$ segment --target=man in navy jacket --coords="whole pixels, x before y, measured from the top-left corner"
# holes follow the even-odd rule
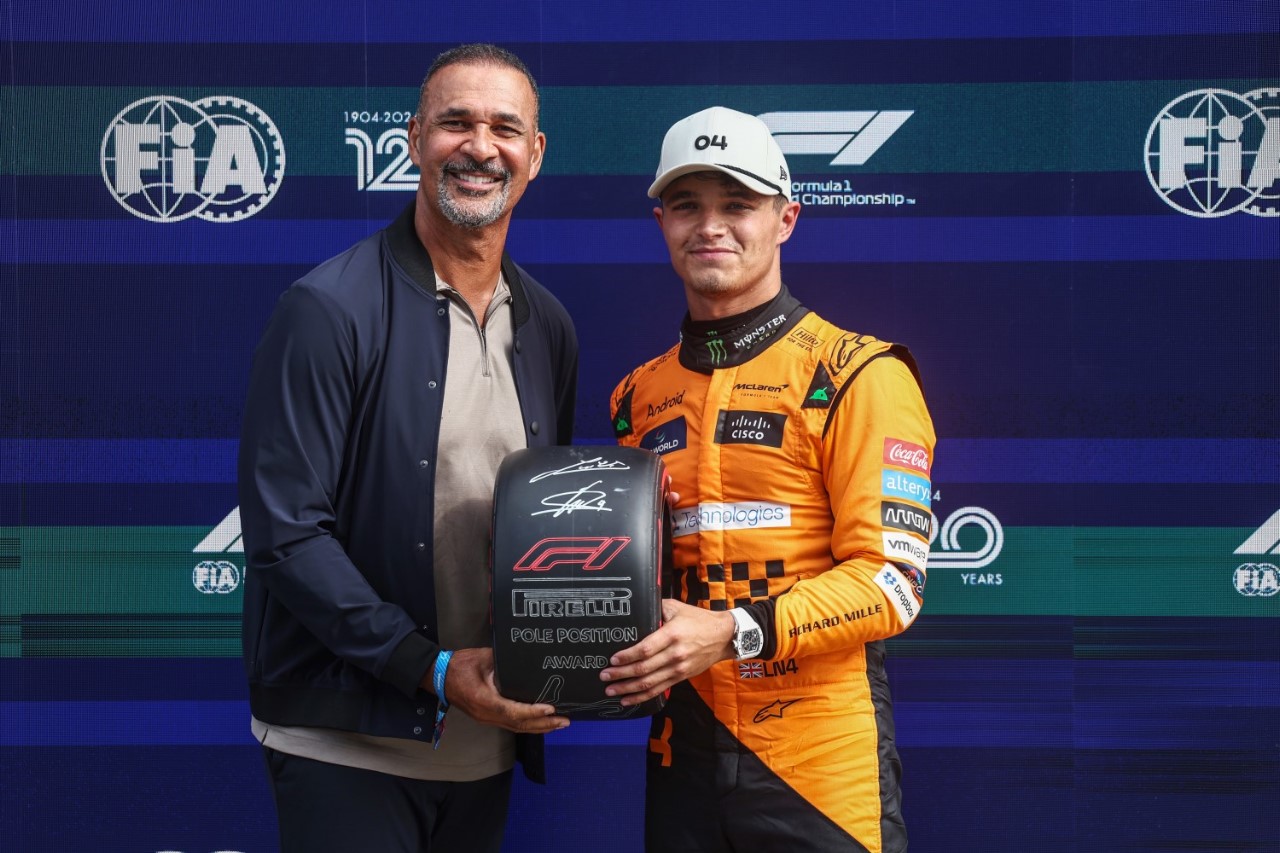
[[[394,223],[307,274],[284,293],[254,354],[239,459],[240,506],[247,562],[243,639],[255,735],[263,744],[280,822],[282,851],[500,850],[514,761],[519,758],[529,778],[542,781],[542,734],[568,725],[550,705],[513,703],[496,692],[489,633],[486,562],[492,489],[497,466],[512,449],[571,442],[578,347],[570,318],[558,301],[503,253],[511,211],[540,169],[546,139],[539,130],[537,85],[519,58],[493,45],[465,45],[440,55],[427,74],[409,131],[410,155],[422,174],[414,202]]]

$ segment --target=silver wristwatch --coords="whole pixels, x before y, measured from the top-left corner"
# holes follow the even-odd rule
[[[741,608],[733,608],[729,612],[734,620],[735,626],[732,641],[736,659],[740,661],[753,658],[759,655],[763,647],[763,631],[749,612]]]

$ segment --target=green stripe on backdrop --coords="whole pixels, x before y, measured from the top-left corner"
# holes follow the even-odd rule
[[[240,618],[237,613],[218,616],[175,615],[108,619],[86,616],[44,620],[28,620],[21,626],[21,651],[19,656],[26,658],[96,657],[238,657],[241,653]]]
[[[0,542],[18,543],[7,550],[18,556],[0,571],[0,654],[5,656],[156,655],[238,656],[238,622],[242,600],[243,554],[192,552],[209,530],[195,527],[48,527],[44,528],[0,528]],[[1280,616],[1280,595],[1247,597],[1236,591],[1232,576],[1241,563],[1278,562],[1272,558],[1234,555],[1232,550],[1252,532],[1249,528],[1116,528],[1010,527],[1004,530],[1004,546],[995,562],[981,569],[934,566],[929,573],[925,612],[932,615],[1241,617]]]
[[[1234,555],[1233,550],[1253,531],[1243,528],[1186,528],[1017,527],[1004,529],[1004,548],[992,565],[978,569],[931,567],[928,578],[925,613],[977,615],[1059,615],[1129,617],[1152,616],[1202,616],[1235,617],[1280,615],[1280,596],[1248,597],[1236,591],[1233,580],[1236,567],[1249,562],[1277,562],[1274,558]]]
[[[238,587],[244,563],[243,554],[196,554],[193,549],[209,531],[198,527],[46,527],[19,529],[22,546],[20,576],[22,615],[81,614],[110,615],[239,613],[241,605]],[[235,591],[224,593],[197,591],[193,578],[196,565],[205,561],[226,561],[236,566]],[[220,582],[222,589],[234,585],[230,576]],[[219,586],[219,578],[206,581],[211,589]]]
[[[1166,103],[1194,89],[1221,88],[1238,93],[1276,84],[1277,80],[1181,80],[1057,83],[625,87],[550,87],[543,90],[543,126],[550,138],[544,173],[558,175],[645,175],[652,172],[663,132],[674,120],[709,105],[721,104],[757,113],[779,111],[914,110],[914,114],[865,167],[832,167],[829,156],[793,155],[792,170],[798,174],[1096,172],[1141,170],[1147,130]],[[0,115],[5,116],[6,134],[0,140],[0,173],[22,175],[99,175],[102,140],[115,115],[135,100],[164,94],[192,100],[215,95],[233,95],[261,107],[280,130],[287,154],[286,176],[355,176],[356,148],[345,141],[346,128],[362,128],[374,142],[415,107],[416,87],[353,88],[169,87],[17,87],[0,88]]]
[[[0,528],[0,543],[12,537],[20,542],[16,570],[0,574],[0,593],[0,654],[9,657],[181,656],[238,657],[240,653],[240,614],[242,606],[243,554],[193,553],[209,530],[204,527],[156,527],[68,527]]]
[[[12,657],[21,655],[20,634],[20,618],[22,603],[20,579],[22,542],[21,530],[0,528],[0,657]]]

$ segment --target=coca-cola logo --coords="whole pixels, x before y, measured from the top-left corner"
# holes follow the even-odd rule
[[[912,468],[928,475],[930,468],[930,463],[928,451],[920,445],[894,438],[884,438],[884,462],[895,466]]]

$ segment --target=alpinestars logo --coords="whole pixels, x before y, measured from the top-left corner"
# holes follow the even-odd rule
[[[213,96],[191,101],[164,94],[136,100],[118,113],[108,127],[101,144],[100,163],[105,183],[121,206],[140,219],[165,223],[196,217],[210,222],[231,223],[254,215],[272,199],[281,185],[285,167],[285,151],[281,135],[270,118],[252,103],[232,96]]]
[[[1198,218],[1222,217],[1241,210],[1256,216],[1280,217],[1280,88],[1261,88],[1239,95],[1227,90],[1206,88],[1189,92],[1166,104],[1149,128],[1145,145],[1145,169],[1151,185],[1166,203],[1183,213]]]
[[[778,699],[768,705],[757,710],[753,717],[753,723],[760,724],[771,718],[783,719],[786,709],[797,702],[802,701],[799,699],[787,699],[789,700]]]
[[[240,586],[241,570],[234,562],[225,559],[201,560],[193,569],[192,582],[197,591],[206,594],[229,594]],[[238,505],[192,549],[195,554],[222,554],[243,553],[244,549],[242,540],[239,510]]]
[[[829,164],[839,166],[860,166],[865,164],[915,112],[910,110],[857,111],[769,112],[758,116],[769,128],[785,155],[835,155]]]

